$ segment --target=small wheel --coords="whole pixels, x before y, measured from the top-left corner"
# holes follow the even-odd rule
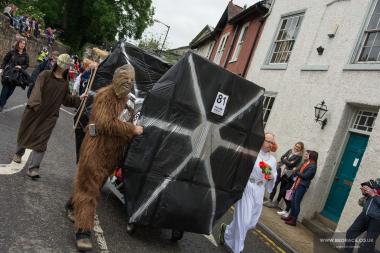
[[[176,230],[174,229],[172,230],[171,241],[175,242],[181,240],[183,236],[184,232],[182,231]]]
[[[128,223],[127,226],[127,233],[131,235],[135,233],[136,229],[136,225],[133,223]]]

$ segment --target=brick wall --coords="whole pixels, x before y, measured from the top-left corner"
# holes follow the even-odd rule
[[[3,58],[8,51],[12,49],[16,41],[16,37],[17,31],[9,26],[9,19],[2,14],[0,14],[0,61],[2,64]],[[42,47],[47,45],[46,39],[42,36],[40,39],[30,38],[27,42],[27,51],[29,55],[30,59],[30,67],[34,67],[37,63],[37,59],[38,53],[42,48]],[[55,43],[51,51],[57,50],[61,53],[68,52],[69,48],[66,46],[59,43]]]

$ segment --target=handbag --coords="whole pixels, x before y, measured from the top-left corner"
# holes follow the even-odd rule
[[[295,183],[294,183],[291,188],[292,189],[287,190],[285,195],[285,199],[289,201],[291,201],[293,198],[295,191]]]

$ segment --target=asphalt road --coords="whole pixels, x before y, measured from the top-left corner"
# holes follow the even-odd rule
[[[40,170],[41,178],[37,181],[33,181],[25,175],[25,170],[12,175],[2,175],[0,166],[0,252],[77,252],[75,246],[73,224],[66,219],[64,213],[64,204],[70,195],[75,171],[75,152],[74,137],[72,129],[73,121],[71,114],[61,111],[59,119],[49,143],[47,151]],[[208,237],[199,234],[185,233],[183,239],[176,243],[170,241],[171,231],[140,227],[132,237],[126,231],[127,220],[121,202],[111,194],[104,191],[97,210],[99,224],[96,228],[98,234],[93,236],[94,252],[132,252],[136,253],[151,252],[179,252],[183,253],[198,252],[230,252],[226,247],[218,246],[213,239],[217,240],[219,224],[215,226],[213,237]],[[0,164],[9,164],[15,150],[17,132],[24,108],[11,109],[26,102],[26,92],[17,88],[14,95],[10,98],[4,112],[0,113]],[[245,244],[245,253],[252,252],[258,253],[265,252],[285,252],[267,235],[263,234],[261,230],[252,230],[248,234]],[[220,220],[228,224],[232,218],[232,210]]]

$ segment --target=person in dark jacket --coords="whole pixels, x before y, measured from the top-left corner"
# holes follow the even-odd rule
[[[39,74],[43,71],[52,69],[52,68],[56,62],[59,55],[59,52],[57,51],[53,51],[51,57],[50,57],[39,64],[34,70],[31,75],[32,83],[29,85],[27,93],[27,98],[30,98],[31,93],[33,89],[35,83]]]
[[[281,217],[285,222],[288,225],[296,226],[296,222],[300,211],[300,207],[303,197],[310,185],[312,180],[316,173],[317,168],[318,152],[311,150],[307,150],[304,155],[304,162],[301,166],[299,171],[292,171],[297,176],[292,187],[295,191],[293,197],[291,201],[291,211],[288,217]]]
[[[269,201],[265,202],[264,206],[272,208],[273,207],[277,207],[279,202],[284,199],[286,206],[286,210],[281,212],[281,214],[286,214],[290,209],[290,202],[285,199],[286,190],[290,189],[293,184],[293,177],[292,170],[296,168],[301,162],[304,151],[304,145],[302,142],[298,142],[282,156],[277,169],[277,176],[275,185],[273,190],[269,197]],[[273,200],[276,194],[276,190],[279,184],[280,186],[280,191],[276,201]]]
[[[363,195],[366,196],[363,207],[362,211],[347,231],[346,234],[345,252],[352,253],[354,249],[355,245],[355,239],[364,232],[366,231],[366,235],[363,241],[359,246],[358,253],[366,253],[375,252],[375,243],[377,239],[380,234],[380,188],[374,189],[367,186],[363,186],[359,189],[361,189]],[[378,187],[380,184],[380,177],[376,180]]]
[[[3,85],[0,96],[0,112],[2,111],[6,103],[9,98],[13,93],[16,87],[15,83],[10,83],[4,79],[4,75],[5,75],[11,71],[18,71],[23,72],[23,76],[24,74],[29,75],[24,71],[28,68],[29,64],[29,57],[26,51],[26,39],[21,37],[20,37],[16,43],[14,49],[8,52],[5,56],[2,64],[0,68],[0,74],[3,73],[2,81],[2,85]],[[29,76],[26,77],[30,78]]]

